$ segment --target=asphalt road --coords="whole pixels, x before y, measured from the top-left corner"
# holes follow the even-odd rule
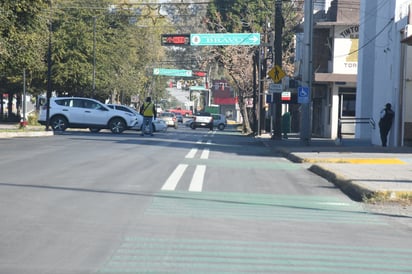
[[[0,273],[14,274],[119,273],[381,273],[412,273],[412,253],[411,222],[407,222],[399,216],[369,212],[361,203],[353,202],[330,183],[307,170],[305,164],[295,164],[270,151],[258,139],[243,137],[233,130],[210,132],[206,129],[192,130],[183,126],[176,130],[171,128],[165,133],[158,133],[153,137],[140,137],[135,131],[117,135],[106,132],[95,134],[83,131],[73,131],[45,138],[0,139],[1,158],[0,163]]]

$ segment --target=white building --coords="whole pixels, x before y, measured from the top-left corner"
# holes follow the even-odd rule
[[[378,123],[380,116],[380,112],[386,103],[391,103],[395,112],[395,120],[388,139],[388,146],[403,146],[412,144],[412,47],[411,38],[406,38],[412,35],[412,18],[411,14],[412,0],[361,0],[358,59],[357,93],[356,100],[356,117],[372,117],[376,123],[376,128],[372,131],[365,127],[357,126],[355,132],[355,138],[370,139],[373,144],[381,145]]]

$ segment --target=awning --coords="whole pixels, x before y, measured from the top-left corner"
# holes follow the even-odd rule
[[[412,36],[410,36],[406,38],[402,40],[401,39],[401,43],[404,43],[410,46],[412,46]]]
[[[326,73],[315,73],[315,82],[343,82],[348,83],[348,82],[352,83],[356,83],[357,81],[357,75],[351,74],[346,74]]]

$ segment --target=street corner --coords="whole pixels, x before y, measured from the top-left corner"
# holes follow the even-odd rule
[[[398,158],[356,158],[334,157],[328,158],[320,157],[309,157],[307,158],[302,158],[301,161],[305,163],[325,163],[348,164],[361,164],[384,165],[404,165],[408,163]]]
[[[337,164],[320,164],[314,164],[309,167],[310,171],[334,184],[336,186],[349,197],[355,201],[371,203],[378,202],[389,202],[407,204],[412,204],[412,182],[410,179],[410,172],[402,171],[402,167],[398,165],[393,165],[392,168],[380,176],[377,176],[379,167],[375,166],[358,165],[354,166],[345,164],[341,165]]]
[[[373,191],[361,185],[354,182],[354,181],[343,174],[326,166],[322,165],[314,164],[309,167],[309,170],[315,174],[327,180],[332,183],[336,186],[344,193],[353,200],[361,202],[364,201],[365,197],[369,197],[373,195]]]

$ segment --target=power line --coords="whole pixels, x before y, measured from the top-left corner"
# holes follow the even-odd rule
[[[339,56],[334,56],[337,57],[344,57],[350,55],[351,55],[358,52],[366,47],[375,40],[376,40],[379,35],[391,24],[394,20],[394,18],[391,18],[387,24],[378,32],[368,41],[363,45],[359,47],[355,50],[346,54]]]

